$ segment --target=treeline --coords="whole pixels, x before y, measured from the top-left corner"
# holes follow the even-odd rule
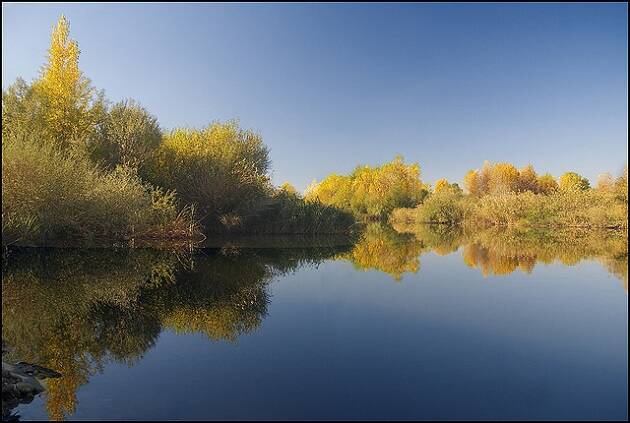
[[[390,219],[393,223],[410,225],[429,223],[435,223],[455,225],[464,224],[487,227],[492,226],[573,227],[602,227],[628,230],[628,178],[626,166],[619,176],[615,177],[607,173],[601,175],[596,187],[592,188],[588,180],[574,172],[567,172],[557,179],[549,174],[539,176],[531,165],[520,169],[508,163],[492,164],[486,161],[481,169],[468,172],[464,179],[465,192],[455,184],[450,184],[444,180],[438,181],[435,188],[422,203],[414,208],[401,208],[393,212]]]
[[[440,178],[433,187],[421,182],[419,164],[406,164],[401,156],[391,162],[376,167],[360,166],[348,175],[332,174],[320,182],[316,181],[308,187],[305,196],[305,200],[318,202],[348,211],[361,221],[384,220],[400,224],[465,224],[477,226],[598,227],[628,229],[628,190],[627,165],[617,178],[608,173],[600,175],[596,187],[591,187],[588,179],[574,172],[568,172],[557,178],[548,173],[539,175],[531,164],[520,169],[509,163],[491,163],[486,161],[480,169],[472,170],[465,175],[463,187]]]
[[[583,176],[570,171],[557,179],[549,174],[538,175],[531,165],[520,169],[508,163],[486,164],[465,174],[463,188],[442,178],[432,188],[421,181],[418,163],[406,164],[401,156],[379,166],[359,166],[347,175],[333,174],[309,186],[303,196],[289,183],[277,188],[271,184],[269,151],[258,133],[241,128],[237,121],[214,122],[202,129],[178,128],[165,132],[153,115],[132,99],[111,104],[82,73],[78,65],[80,51],[76,42],[70,39],[68,22],[62,16],[53,30],[48,58],[39,77],[30,84],[20,79],[2,92],[2,243],[50,244],[52,240],[182,241],[200,237],[202,233],[300,234],[353,232],[356,221],[390,220],[409,224],[432,223],[493,225],[570,226],[627,228],[627,169],[616,178],[606,173],[593,189]]]
[[[375,167],[365,165],[356,167],[354,171],[348,175],[331,174],[320,182],[314,181],[306,190],[305,199],[309,201],[315,201],[349,211],[359,218],[372,219],[385,218],[395,209],[401,207],[413,207],[421,202],[428,193],[427,187],[420,181],[420,169],[418,163],[405,164],[402,157],[398,156],[391,162]]]
[[[351,215],[318,202],[306,202],[295,192],[271,185],[269,152],[258,133],[239,128],[238,122],[215,122],[202,129],[177,129],[163,132],[156,118],[134,100],[126,100],[112,105],[101,91],[96,90],[77,66],[80,53],[77,42],[70,39],[68,23],[63,15],[53,29],[48,59],[37,79],[30,84],[20,79],[2,92],[2,231],[3,245],[16,242],[47,243],[56,239],[154,239],[158,241],[198,237],[200,232],[307,233],[338,233],[350,231],[354,221]]]

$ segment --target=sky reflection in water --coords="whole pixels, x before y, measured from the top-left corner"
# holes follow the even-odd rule
[[[49,381],[49,393],[16,410],[23,418],[122,419],[283,419],[382,418],[401,419],[560,418],[627,419],[627,236],[586,232],[472,232],[423,227],[402,235],[391,228],[374,225],[353,246],[334,241],[318,241],[320,248],[297,247],[285,241],[279,247],[206,249],[193,257],[157,251],[56,250],[15,254],[3,263],[3,338],[15,348],[15,358],[44,365],[62,372],[63,378]]]

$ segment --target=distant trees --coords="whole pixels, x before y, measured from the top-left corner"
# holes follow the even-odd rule
[[[529,165],[519,170],[513,165],[505,162],[493,164],[486,161],[480,170],[472,170],[467,173],[464,179],[464,184],[468,193],[475,196],[524,192],[528,191],[535,192],[540,192],[539,178],[533,167]]]
[[[537,178],[537,184],[539,192],[543,194],[548,195],[552,194],[558,191],[559,187],[557,182],[553,175],[547,173]]]
[[[390,221],[394,224],[406,226],[423,223],[441,223],[451,225],[464,224],[478,226],[592,227],[627,228],[628,193],[627,186],[627,165],[617,179],[609,174],[601,174],[596,189],[591,189],[588,179],[574,172],[566,172],[558,181],[550,174],[538,175],[531,165],[519,169],[508,163],[493,164],[486,161],[481,169],[471,170],[463,178],[468,195],[463,195],[442,179],[437,181],[433,192],[415,209],[400,209],[392,213]]]
[[[586,190],[590,188],[589,180],[574,172],[567,172],[561,176],[559,180],[559,189],[562,191],[582,191]]]
[[[357,216],[372,217],[383,217],[387,215],[394,209],[400,207],[412,207],[420,203],[428,192],[420,180],[420,169],[418,164],[405,164],[403,158],[399,156],[392,161],[377,167],[365,166],[358,166],[349,176],[332,174],[319,183],[312,184],[307,190],[305,197],[307,201],[318,201],[350,211]]]
[[[529,192],[549,195],[559,190],[566,191],[590,189],[589,180],[573,172],[568,172],[561,176],[558,181],[550,174],[538,175],[531,164],[519,169],[509,163],[499,163],[493,164],[486,161],[480,170],[471,170],[464,176],[464,185],[467,192],[473,196],[494,195]]]

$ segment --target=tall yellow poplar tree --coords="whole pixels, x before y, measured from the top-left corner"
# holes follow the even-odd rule
[[[50,47],[48,53],[48,62],[42,67],[40,79],[34,82],[33,88],[41,98],[44,104],[42,111],[45,124],[44,134],[47,139],[63,147],[74,145],[85,142],[87,137],[91,134],[102,115],[103,109],[102,93],[97,93],[78,66],[80,52],[77,42],[69,38],[69,25],[63,14],[52,31]]]

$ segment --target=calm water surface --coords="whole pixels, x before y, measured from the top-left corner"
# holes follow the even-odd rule
[[[373,226],[354,245],[320,242],[318,248],[290,242],[259,248],[235,244],[202,250],[192,256],[161,251],[55,250],[16,253],[3,263],[2,302],[2,337],[13,346],[15,358],[44,365],[63,373],[63,378],[48,381],[48,393],[13,411],[25,419],[587,419],[628,419],[627,236],[592,234],[555,234],[455,233],[436,230],[402,235],[389,228]]]

